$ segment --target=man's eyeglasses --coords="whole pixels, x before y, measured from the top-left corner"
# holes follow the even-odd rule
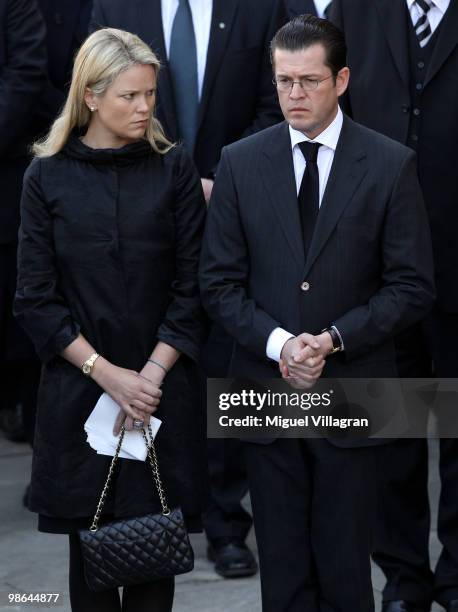
[[[302,77],[296,81],[288,77],[283,77],[273,78],[272,82],[276,86],[279,91],[287,93],[291,93],[294,84],[298,84],[303,91],[312,91],[317,89],[320,83],[335,76],[332,74],[320,80],[312,79],[306,77]]]

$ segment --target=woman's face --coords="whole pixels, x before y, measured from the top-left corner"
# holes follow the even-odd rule
[[[156,79],[154,70],[151,65],[134,65],[120,74],[102,96],[97,96],[89,92],[86,96],[86,102],[90,108],[95,109],[91,116],[89,129],[97,131],[98,135],[105,139],[113,142],[113,146],[122,146],[138,140],[144,137],[148,120],[153,110],[155,101]]]

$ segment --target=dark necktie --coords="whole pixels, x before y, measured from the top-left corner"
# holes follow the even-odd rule
[[[197,126],[198,102],[198,86],[196,42],[189,0],[179,0],[179,4],[172,27],[169,57],[169,64],[174,92],[175,104],[179,129],[179,135],[187,150],[192,154],[194,149]]]
[[[415,0],[411,7],[411,11],[416,7],[421,15],[414,23],[414,29],[419,43],[421,47],[426,46],[432,34],[430,23],[428,17],[428,12],[430,11],[431,7],[429,0]],[[418,16],[413,13],[414,19]]]
[[[306,161],[306,166],[299,191],[298,198],[300,216],[303,239],[304,251],[306,258],[311,243],[319,210],[319,172],[317,162],[318,150],[321,144],[312,142],[301,142],[298,145]]]

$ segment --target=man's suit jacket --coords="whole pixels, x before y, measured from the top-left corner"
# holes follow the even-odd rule
[[[286,7],[288,11],[289,15],[291,19],[299,15],[304,14],[308,14],[317,15],[316,8],[313,0],[285,0]]]
[[[228,144],[280,121],[281,116],[272,80],[272,73],[268,52],[268,46],[275,33],[287,20],[286,10],[282,0],[214,0],[205,76],[199,114],[199,126],[194,155],[194,159],[201,177],[212,177],[219,160],[222,147]],[[170,72],[167,63],[163,31],[160,0],[132,0],[127,3],[123,0],[94,0],[91,30],[101,26],[118,27],[135,33],[152,47],[163,64],[158,83],[157,114],[171,140],[178,140],[178,130]]]
[[[279,326],[296,335],[305,332],[316,334],[333,323],[343,336],[345,351],[328,358],[323,375],[330,377],[397,377],[392,339],[395,334],[423,317],[433,305],[434,289],[429,228],[415,167],[415,154],[407,148],[344,117],[344,122],[307,259],[304,256],[289,131],[285,122],[224,149],[210,205],[200,267],[201,289],[204,304],[211,318],[220,323],[235,340],[230,375],[243,378],[264,378],[278,376],[278,364],[266,358],[267,341],[272,330]]]
[[[40,10],[45,20],[47,33],[46,40],[48,55],[48,85],[37,110],[37,117],[41,130],[47,130],[64,103],[70,83],[75,53],[87,36],[92,4],[92,0],[71,0],[66,2],[63,10],[61,0],[38,0]]]
[[[46,86],[46,67],[45,27],[35,0],[0,0],[0,182],[1,188],[0,211],[0,244],[12,244],[16,243],[19,224],[19,204],[23,172],[28,163],[27,148],[36,135],[32,121],[33,110]]]
[[[458,223],[458,180],[457,176],[458,104],[458,3],[452,0],[440,26],[437,40],[425,79],[422,97],[421,131],[419,135],[418,172],[429,216],[431,226],[436,274],[438,305],[445,311],[458,313],[458,286],[457,280],[458,245],[455,229]],[[357,121],[403,143],[407,142],[409,125],[412,108],[409,77],[410,65],[406,18],[406,0],[333,0],[332,20],[344,31],[348,48],[348,63],[352,73],[346,110]]]

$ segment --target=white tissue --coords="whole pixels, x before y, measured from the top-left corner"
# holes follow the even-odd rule
[[[99,454],[114,456],[119,437],[113,435],[113,429],[115,421],[120,409],[119,405],[106,393],[103,393],[99,399],[92,412],[86,422],[84,428],[87,434],[87,440],[91,447]],[[142,432],[138,430],[125,431],[125,433],[119,457],[143,461],[145,461],[147,455],[147,451]],[[154,440],[161,424],[160,420],[154,417],[150,417],[150,424]],[[149,441],[149,433],[146,429],[146,434]]]

